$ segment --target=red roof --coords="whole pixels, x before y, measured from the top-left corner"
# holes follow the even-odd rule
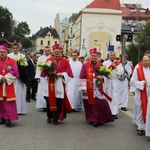
[[[144,9],[139,7],[135,4],[124,4],[124,6],[122,8],[122,14],[123,18],[145,18],[150,19],[150,11],[148,9]]]
[[[85,7],[86,8],[99,8],[110,9],[121,10],[120,1],[118,0],[94,0],[94,1],[90,3],[90,4]]]

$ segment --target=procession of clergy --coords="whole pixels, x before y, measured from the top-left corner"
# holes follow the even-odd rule
[[[44,62],[55,62],[56,64],[55,72],[48,71],[39,69],[39,67],[35,65],[36,55],[34,52],[30,52],[30,57],[27,61],[27,66],[29,69],[29,74],[32,74],[29,84],[25,85],[20,78],[16,58],[23,58],[25,56],[19,52],[19,46],[16,42],[12,47],[13,52],[8,54],[8,49],[7,45],[0,45],[0,124],[4,124],[8,127],[10,127],[13,121],[18,119],[18,114],[26,114],[26,102],[30,102],[31,100],[36,100],[36,108],[46,110],[47,114],[47,123],[52,123],[56,125],[66,117],[67,113],[74,111],[81,111],[83,103],[87,123],[95,127],[105,123],[112,122],[116,119],[118,119],[119,108],[123,111],[127,111],[129,80],[130,78],[130,87],[135,94],[134,109],[134,122],[137,126],[137,135],[143,135],[150,136],[150,103],[148,103],[150,98],[150,67],[149,69],[150,61],[150,53],[148,50],[144,55],[142,61],[137,64],[133,72],[130,64],[126,58],[124,63],[122,66],[121,54],[119,61],[116,57],[115,52],[109,52],[109,59],[104,62],[100,61],[100,52],[95,48],[89,50],[90,57],[84,60],[84,57],[78,57],[78,53],[70,49],[68,52],[68,58],[61,55],[62,51],[62,47],[58,44],[53,45],[52,49],[53,51],[53,55],[51,55],[51,49],[47,46],[44,48],[43,55],[39,56],[37,60],[37,64]],[[106,68],[111,69],[114,74],[110,77],[102,76],[97,74],[96,68],[100,68],[102,66],[106,66]],[[95,85],[97,78],[100,82],[100,86]],[[35,80],[38,85],[36,87]]]

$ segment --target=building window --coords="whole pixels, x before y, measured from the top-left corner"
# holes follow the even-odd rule
[[[41,40],[41,45],[43,45],[43,40]]]
[[[72,45],[72,40],[70,40],[70,48]]]
[[[72,26],[70,32],[72,35]]]
[[[50,41],[49,40],[47,45],[50,45]]]

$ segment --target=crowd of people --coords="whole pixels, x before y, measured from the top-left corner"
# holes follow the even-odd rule
[[[0,45],[0,124],[5,124],[10,128],[12,121],[17,120],[19,114],[26,114],[26,102],[36,101],[36,108],[41,109],[47,112],[47,123],[52,123],[56,125],[67,117],[67,113],[75,111],[81,111],[84,107],[86,122],[96,127],[102,124],[112,122],[119,117],[119,108],[123,111],[127,111],[128,103],[128,98],[129,84],[130,82],[130,87],[135,94],[134,109],[134,122],[137,126],[137,135],[143,135],[150,136],[150,128],[149,124],[150,120],[150,104],[148,103],[150,96],[150,79],[148,74],[150,74],[150,52],[145,53],[140,63],[132,70],[131,66],[127,58],[122,62],[122,55],[120,55],[118,60],[115,52],[110,52],[108,59],[104,61],[99,58],[99,51],[95,48],[90,49],[89,52],[90,56],[86,59],[81,56],[79,58],[78,52],[71,49],[68,50],[68,56],[66,57],[62,56],[62,47],[58,44],[53,45],[51,50],[47,45],[44,49],[43,54],[39,55],[32,51],[27,57],[19,52],[19,45],[15,43],[12,47],[13,52],[8,54],[8,50],[7,45]],[[55,70],[53,71],[41,69],[37,64],[48,63],[48,62],[56,64],[54,66]],[[105,66],[106,71],[110,71],[112,75],[108,76],[98,73],[97,69],[103,69]],[[26,72],[23,72],[22,68],[26,68]]]

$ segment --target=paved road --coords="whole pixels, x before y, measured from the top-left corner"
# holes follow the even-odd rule
[[[119,119],[112,123],[106,124],[98,127],[97,129],[92,126],[87,124],[84,117],[84,112],[77,112],[69,113],[66,120],[62,122],[57,126],[55,126],[52,124],[46,124],[46,113],[36,109],[35,106],[35,101],[30,102],[32,103],[27,103],[27,115],[20,115],[18,121],[14,122],[13,126],[10,128],[5,127],[5,125],[0,125],[0,150],[150,150],[150,139],[146,137],[142,136],[137,136],[136,131],[136,127],[132,124],[133,101],[133,97],[130,93],[128,111],[124,113],[120,110]]]

